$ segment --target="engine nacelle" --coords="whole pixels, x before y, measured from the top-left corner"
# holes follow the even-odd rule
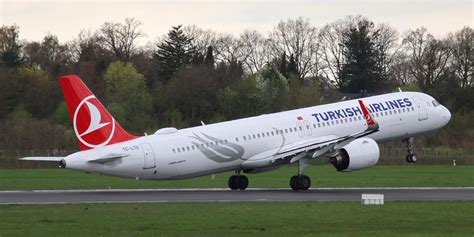
[[[339,150],[336,156],[330,158],[330,161],[338,171],[351,171],[364,169],[374,165],[378,162],[380,154],[379,146],[373,139],[369,138],[360,138],[353,141]]]

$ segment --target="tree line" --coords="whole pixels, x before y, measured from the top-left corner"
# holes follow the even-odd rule
[[[61,42],[54,34],[48,34],[40,41],[21,40],[19,27],[15,25],[3,25],[0,30],[0,149],[39,149],[50,148],[69,149],[77,147],[67,111],[56,77],[67,74],[78,74],[122,125],[135,134],[150,133],[161,127],[173,126],[179,128],[245,117],[332,102],[361,92],[373,94],[395,91],[399,87],[403,89],[427,92],[433,95],[450,109],[454,115],[449,127],[442,132],[445,136],[429,136],[422,142],[437,145],[471,147],[474,134],[472,124],[474,98],[473,87],[473,58],[474,32],[471,27],[464,27],[441,38],[436,38],[423,27],[401,33],[389,25],[376,23],[363,16],[349,16],[320,27],[312,26],[306,18],[282,20],[267,34],[250,29],[237,36],[191,25],[171,27],[168,33],[144,45],[137,44],[145,35],[137,18],[128,18],[121,22],[107,22],[94,31],[83,29],[73,41]]]

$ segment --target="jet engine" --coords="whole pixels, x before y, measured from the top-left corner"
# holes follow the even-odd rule
[[[333,164],[337,171],[351,171],[364,169],[374,165],[378,162],[380,154],[379,146],[373,139],[369,138],[358,138],[348,144],[342,148],[338,150],[337,154],[329,159],[330,163]]]

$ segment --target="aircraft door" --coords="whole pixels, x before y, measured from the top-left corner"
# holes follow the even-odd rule
[[[428,115],[426,106],[422,100],[417,96],[415,96],[413,97],[416,102],[417,106],[417,111],[418,109],[419,116],[418,120],[420,121],[428,119]]]
[[[155,168],[156,166],[155,155],[153,150],[151,144],[147,143],[143,143],[139,145],[143,148],[142,149],[144,154],[144,165],[143,169],[148,169]]]

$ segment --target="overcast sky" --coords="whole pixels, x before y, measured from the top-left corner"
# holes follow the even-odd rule
[[[423,26],[436,36],[441,37],[450,32],[459,30],[464,26],[473,27],[473,4],[471,0],[330,0],[323,1],[319,0],[282,0],[278,1],[270,0],[259,0],[255,1],[245,0],[236,1],[226,0],[206,0],[159,1],[143,0],[139,1],[85,0],[44,1],[40,0],[0,0],[0,25],[8,25],[15,24],[20,27],[20,38],[31,40],[41,40],[45,34],[50,33],[58,36],[59,40],[63,42],[73,39],[83,29],[97,30],[104,22],[121,22],[128,17],[135,17],[143,23],[141,29],[148,35],[141,42],[153,41],[160,35],[165,34],[173,26],[181,24],[194,24],[203,28],[208,28],[221,32],[231,33],[237,35],[247,29],[255,29],[265,33],[269,31],[282,19],[302,17],[308,18],[313,25],[319,27],[348,15],[362,14],[377,23],[387,23],[401,32]]]

